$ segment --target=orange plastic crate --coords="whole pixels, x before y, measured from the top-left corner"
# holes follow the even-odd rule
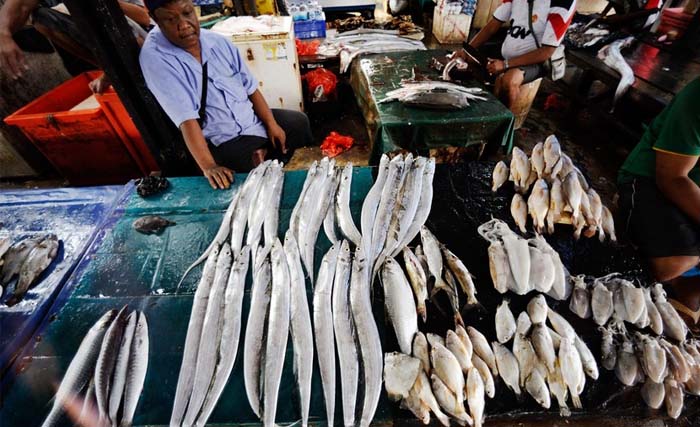
[[[113,89],[95,97],[101,105],[96,108],[73,111],[69,110],[90,96],[89,82],[99,76],[101,72],[87,72],[73,78],[38,98],[4,119],[7,124],[17,126],[70,184],[76,185],[120,184],[160,169],[158,165]]]

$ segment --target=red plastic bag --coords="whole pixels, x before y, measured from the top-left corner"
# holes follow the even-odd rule
[[[337,132],[333,131],[326,137],[321,145],[322,152],[324,155],[332,158],[348,150],[353,146],[354,140],[352,137],[339,134]]]
[[[320,40],[314,40],[305,42],[298,39],[295,39],[296,46],[298,55],[303,56],[315,55],[320,45]]]
[[[337,83],[338,79],[334,73],[324,68],[317,68],[305,74],[304,77],[308,84],[308,88],[313,102],[325,101],[335,95]]]

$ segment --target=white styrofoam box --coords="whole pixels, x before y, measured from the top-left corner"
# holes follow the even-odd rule
[[[446,11],[439,7],[434,8],[433,23],[433,33],[438,42],[445,44],[450,43],[460,43],[467,40],[469,33],[472,20],[472,16],[464,14],[447,14]]]
[[[230,37],[240,52],[251,72],[259,81],[259,88],[271,108],[281,108],[299,111],[303,111],[303,102],[299,63],[296,50],[292,20],[290,16],[277,16],[265,15],[261,17],[232,17],[215,25],[212,30]]]

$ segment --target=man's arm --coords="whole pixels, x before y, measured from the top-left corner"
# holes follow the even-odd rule
[[[267,131],[268,137],[274,146],[280,148],[283,153],[287,153],[286,146],[286,136],[284,130],[279,126],[275,120],[271,110],[268,105],[261,92],[257,89],[248,97],[253,105],[253,109],[258,118],[261,120]]]
[[[145,7],[140,6],[120,0],[119,5],[125,15],[140,25],[145,28],[149,27],[151,23],[150,18],[147,11]]]
[[[694,221],[700,224],[700,187],[689,178],[688,174],[698,161],[699,156],[682,155],[655,150],[656,158],[656,184],[662,194],[666,197]]]
[[[190,119],[185,121],[179,126],[188,149],[210,184],[215,189],[219,188],[222,189],[228,188],[233,180],[233,172],[229,169],[225,167],[217,165],[208,147],[199,124],[196,119]]]
[[[489,21],[472,39],[468,44],[477,49],[493,37],[499,30],[503,23],[499,20],[492,17]]]
[[[505,67],[506,61],[498,59],[490,59],[487,68],[488,72],[492,74],[497,75],[504,72],[508,69],[510,69],[528,65],[542,63],[551,57],[556,48],[549,46],[544,46],[535,50],[508,60],[508,68]]]
[[[0,68],[7,69],[11,77],[15,79],[21,77],[22,73],[27,67],[22,50],[17,45],[11,36],[21,28],[26,22],[31,12],[38,6],[39,0],[7,0],[0,9]]]

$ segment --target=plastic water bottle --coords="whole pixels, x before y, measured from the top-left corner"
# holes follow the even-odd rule
[[[309,12],[308,5],[302,2],[299,6],[299,10],[298,14],[299,16],[299,20],[308,20],[309,18]]]

